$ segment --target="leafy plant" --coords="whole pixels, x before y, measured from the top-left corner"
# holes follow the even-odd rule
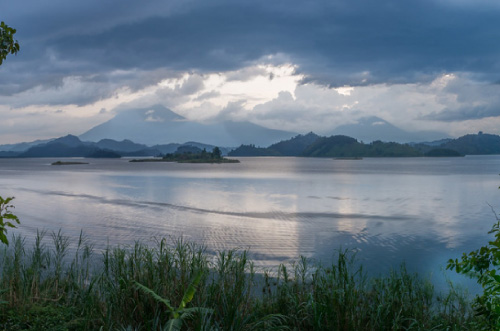
[[[170,312],[170,318],[166,325],[165,330],[171,331],[176,330],[180,330],[184,320],[192,318],[195,313],[208,313],[212,310],[198,307],[186,308],[187,304],[192,301],[197,288],[203,276],[203,272],[199,271],[195,276],[189,285],[178,307],[174,308],[168,299],[162,297],[149,288],[137,282],[134,283],[138,289],[151,296],[157,301],[164,304]]]
[[[483,287],[483,294],[476,297],[474,307],[478,315],[484,317],[488,328],[495,329],[500,328],[500,218],[495,214],[497,221],[489,232],[490,234],[494,234],[494,240],[488,242],[488,245],[484,246],[479,249],[463,255],[460,259],[449,259],[447,269],[455,270],[457,273],[467,275],[472,278],[476,278],[478,283]]]
[[[19,51],[20,47],[18,41],[14,39],[14,35],[17,31],[7,25],[2,21],[0,24],[0,66],[5,58],[6,60],[7,55],[11,54],[15,54]]]
[[[10,202],[15,198],[11,197],[4,199],[0,196],[0,241],[7,245],[9,244],[7,237],[7,227],[14,228],[16,227],[14,223],[20,224],[18,217],[12,213],[9,209],[14,208],[14,206]]]

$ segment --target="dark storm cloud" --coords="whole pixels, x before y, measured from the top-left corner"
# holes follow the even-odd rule
[[[22,50],[17,57],[10,57],[0,71],[0,94],[9,95],[41,85],[47,88],[61,85],[65,76],[77,76],[84,80],[97,79],[136,89],[156,81],[144,73],[153,73],[160,68],[167,71],[225,71],[239,69],[272,54],[282,54],[299,67],[297,71],[305,75],[304,82],[312,81],[330,86],[408,83],[430,81],[437,75],[448,72],[468,72],[486,81],[497,81],[500,67],[500,10],[498,6],[483,1],[467,2],[417,0],[295,1],[254,1],[197,1],[173,2],[169,7],[163,2],[81,2],[74,8],[65,1],[54,2],[54,6],[37,4],[35,9],[26,9],[24,4],[12,2],[4,20],[18,28]],[[97,89],[96,94],[88,94],[80,103],[91,102],[110,95],[109,89]],[[111,74],[120,70],[131,73],[122,76]]]

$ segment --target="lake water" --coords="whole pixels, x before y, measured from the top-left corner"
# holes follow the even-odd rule
[[[20,233],[32,241],[37,229],[59,230],[71,237],[77,237],[82,229],[99,250],[108,244],[130,244],[137,240],[151,243],[154,237],[172,236],[202,243],[211,251],[236,248],[248,249],[257,265],[269,267],[295,260],[301,255],[328,263],[339,247],[358,250],[357,257],[371,273],[385,272],[405,261],[409,269],[433,278],[436,283],[444,282],[443,270],[447,260],[485,244],[495,218],[490,205],[500,212],[500,156],[468,156],[461,158],[366,158],[362,160],[343,160],[308,158],[240,158],[240,164],[218,164],[132,163],[122,159],[114,160],[87,159],[88,165],[51,166],[50,163],[60,159],[0,159],[0,193],[3,197],[15,196],[15,212],[21,220],[21,225],[8,233]]]

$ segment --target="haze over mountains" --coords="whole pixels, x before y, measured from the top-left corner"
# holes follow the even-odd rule
[[[381,118],[374,116],[361,118],[354,124],[348,124],[339,126],[329,133],[329,135],[344,135],[352,137],[364,142],[370,142],[377,140],[388,142],[408,143],[411,142],[434,141],[450,137],[448,135],[442,132],[432,131],[425,131],[409,132],[401,129],[395,126]]]
[[[218,123],[206,124],[190,121],[162,106],[155,106],[146,108],[123,111],[110,120],[94,127],[78,137],[71,135],[50,140],[4,145],[0,145],[0,157],[108,157],[131,156],[153,156],[175,152],[180,146],[192,146],[210,151],[216,146],[220,147],[224,154],[230,153],[235,156],[323,156],[335,155],[346,156],[410,156],[425,155],[432,150],[441,149],[433,152],[439,156],[455,154],[461,155],[472,154],[500,154],[500,136],[479,133],[465,136],[457,139],[449,139],[445,134],[431,131],[407,132],[378,117],[360,118],[356,124],[342,125],[333,130],[330,135],[319,136],[311,132],[305,135],[298,135],[292,132],[270,129],[248,122],[223,121]],[[405,147],[400,144],[410,143],[411,146]],[[381,141],[389,144],[380,144]]]
[[[191,121],[160,105],[150,107],[121,111],[114,118],[92,128],[79,136],[80,140],[84,142],[100,142],[102,148],[129,152],[138,150],[138,146],[131,146],[122,142],[122,146],[116,146],[117,142],[130,141],[148,147],[159,145],[175,144],[178,146],[187,142],[196,142],[218,147],[236,147],[250,144],[263,147],[294,137],[298,133],[267,128],[250,122],[225,121],[212,123],[202,123]],[[426,141],[429,142],[449,138],[445,133],[431,131],[409,132],[401,129],[378,117],[366,117],[358,120],[356,124],[341,125],[326,133],[325,136],[336,135],[345,135],[367,143],[376,140],[401,143]],[[34,146],[49,142],[54,139],[14,144],[0,145],[0,151],[8,152],[23,152]],[[104,146],[107,139],[110,146]],[[334,122],[331,127],[336,127]]]
[[[183,117],[160,105],[152,107],[123,111],[110,120],[93,128],[79,136],[81,140],[97,142],[102,139],[108,139],[119,140],[128,139],[138,143],[149,145],[172,143],[183,143],[189,141],[195,141],[218,146],[237,146],[251,143],[263,146],[267,146],[277,141],[293,137],[297,133],[279,130],[270,129],[248,122],[225,121],[211,124],[205,124],[188,120]]]
[[[110,120],[93,128],[79,136],[81,140],[96,142],[103,139],[123,140],[128,139],[138,143],[149,145],[172,143],[183,143],[189,141],[196,141],[218,146],[234,147],[243,144],[254,144],[258,146],[265,147],[282,140],[288,139],[298,134],[297,133],[266,128],[249,122],[224,121],[208,124],[191,121],[160,105],[150,107],[123,111]],[[356,124],[340,125],[326,135],[346,135],[365,142],[370,142],[376,140],[404,143],[411,142],[432,141],[450,137],[446,134],[441,132],[429,131],[409,132],[401,129],[378,117],[365,117],[358,120]],[[332,128],[337,124],[332,123]]]

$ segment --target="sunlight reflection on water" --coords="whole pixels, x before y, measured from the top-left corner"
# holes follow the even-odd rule
[[[425,274],[440,273],[448,258],[456,257],[485,243],[494,218],[488,203],[499,206],[498,174],[500,170],[500,156],[439,159],[420,158],[344,160],[289,158],[241,158],[241,164],[205,165],[162,163],[130,163],[125,160],[91,160],[89,165],[51,167],[52,159],[0,159],[0,191],[3,196],[15,196],[16,213],[21,219],[22,225],[10,233],[22,233],[29,241],[36,233],[36,229],[61,230],[67,235],[76,237],[82,229],[100,250],[108,244],[130,244],[137,240],[151,242],[153,237],[169,236],[186,238],[206,245],[209,251],[238,248],[249,249],[258,266],[271,266],[296,259],[301,255],[328,262],[337,248],[357,249],[359,259],[371,272],[384,272],[406,260],[408,268]]]

